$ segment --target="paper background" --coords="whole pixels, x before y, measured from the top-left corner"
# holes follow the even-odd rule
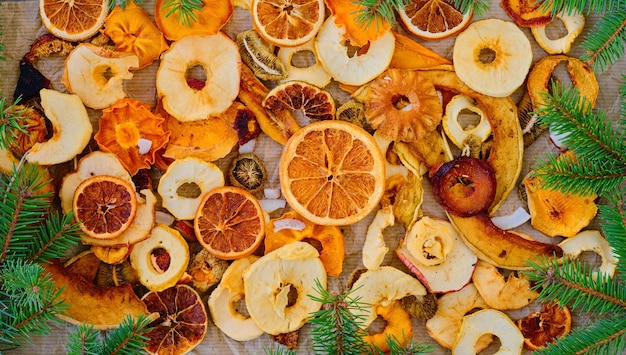
[[[37,1],[0,2],[0,20],[5,48],[4,55],[9,60],[0,63],[0,94],[10,100],[18,77],[19,60],[28,52],[30,44],[40,35],[46,32],[39,19]],[[264,349],[274,348],[274,344],[266,334],[255,341],[243,342],[234,341],[223,334],[210,321],[206,338],[192,353],[197,354],[261,354]],[[356,225],[344,228],[344,235],[347,253],[343,273],[337,278],[329,277],[328,285],[331,290],[342,291],[348,276],[355,267],[362,264],[360,251],[367,226],[372,219],[373,214]],[[617,120],[619,113],[619,102],[617,91],[622,74],[626,72],[626,58],[622,59],[599,76],[600,90],[597,107],[607,111],[607,116]],[[32,336],[32,344],[9,353],[13,354],[32,354],[37,353],[64,354],[67,334],[76,327],[63,323],[53,325],[53,334],[46,337]],[[136,72],[133,79],[125,83],[130,96],[153,106],[155,101],[154,77],[158,66],[158,62]],[[267,171],[272,175],[265,187],[278,187],[277,170],[281,147],[266,137],[262,137],[255,151],[265,162]],[[62,91],[66,91],[60,81],[63,71],[63,58],[56,57],[40,60],[38,68],[53,82],[53,88]],[[544,133],[525,153],[522,177],[537,159],[553,147]],[[248,11],[236,7],[235,15],[223,29],[232,39],[238,32],[252,27]],[[452,49],[455,37],[434,42],[418,41],[448,59],[452,59]],[[427,335],[422,319],[412,319],[414,338],[435,345],[437,355],[450,352],[441,348]],[[423,207],[424,215],[446,218],[431,196],[430,189],[426,186],[425,199]],[[385,239],[392,252],[405,231],[401,226],[394,226],[384,231]],[[514,190],[497,214],[509,214],[522,205]],[[575,41],[571,55],[577,57],[583,52],[578,45],[589,32],[597,18],[588,16],[583,34]],[[298,354],[312,353],[309,337],[309,325],[301,329]],[[533,45],[533,63],[546,54],[537,44],[529,29],[522,29]],[[493,1],[490,12],[481,18],[495,17],[510,20],[500,7],[499,2]],[[539,234],[528,223],[517,229],[542,240],[557,243],[557,239],[548,238]],[[333,93],[339,107],[349,96],[340,90],[333,82],[327,89]],[[406,272],[405,268],[390,251],[383,264],[394,265]],[[575,314],[574,326],[583,325],[593,321],[588,316]],[[509,313],[515,320],[529,313],[532,307]],[[147,1],[140,5],[152,16],[154,12],[152,1]],[[511,96],[516,103],[523,93],[522,88]],[[96,124],[99,113],[90,109],[90,115]],[[218,163],[223,167],[228,164],[232,154]],[[592,227],[598,227],[596,221]]]

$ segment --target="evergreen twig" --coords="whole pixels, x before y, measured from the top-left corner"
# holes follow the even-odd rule
[[[130,1],[133,1],[138,4],[142,3],[142,0],[109,0],[108,6],[110,11],[112,11],[116,5],[119,5],[123,11],[127,7]]]
[[[602,72],[607,69],[610,65],[615,64],[624,54],[626,50],[626,2],[622,8],[618,8],[608,13],[599,20],[589,34],[586,35],[580,47],[587,52],[579,58],[593,67],[596,72]]]
[[[0,100],[0,149],[8,150],[10,145],[15,145],[17,141],[16,131],[25,134],[29,133],[21,123],[23,121],[25,109],[16,109],[17,106],[21,98],[19,97],[7,107],[6,99],[3,96]]]
[[[396,10],[402,8],[409,0],[356,0],[352,2],[361,8],[355,12],[357,22],[361,24],[366,28],[373,24],[378,28],[383,26],[385,23],[394,24],[396,20],[395,13]]]
[[[145,315],[141,315],[135,320],[128,314],[123,322],[119,326],[108,333],[101,343],[102,345],[101,355],[135,355],[142,352],[144,347],[149,339],[145,335],[151,330],[149,326],[151,322],[151,318]]]
[[[75,331],[71,332],[68,338],[67,351],[67,355],[101,355],[100,352],[101,345],[98,340],[98,331],[93,328],[93,326],[84,324],[80,324]]]
[[[544,94],[543,101],[544,108],[539,109],[535,112],[539,118],[539,123],[550,128],[555,134],[566,135],[563,139],[564,144],[570,148],[574,155],[550,156],[535,170],[534,174],[540,177],[547,188],[556,188],[565,192],[580,194],[589,194],[594,193],[601,195],[617,188],[626,178],[626,141],[623,128],[614,129],[603,111],[598,110],[594,112],[584,97],[580,97],[575,88],[566,88],[555,82],[552,86],[552,93]]]
[[[490,7],[490,0],[452,0],[450,1],[454,6],[454,7],[464,14],[468,13],[472,10],[474,15],[478,17],[482,16],[488,12]]]
[[[195,11],[201,11],[204,5],[203,0],[165,0],[162,9],[166,11],[165,17],[168,18],[173,15],[177,16],[179,22],[187,27],[191,27],[198,19],[198,17]]]
[[[623,7],[626,6],[626,0],[539,0],[536,2],[541,3],[542,9],[549,9],[551,6],[552,16],[553,16],[561,12],[568,14],[581,13],[587,13],[606,14]]]
[[[626,275],[626,195],[623,188],[621,191],[617,190],[607,195],[608,205],[599,205],[599,216],[602,221],[602,231],[617,258],[616,272],[621,275]]]

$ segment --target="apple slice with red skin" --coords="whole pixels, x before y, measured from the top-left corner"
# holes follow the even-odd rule
[[[423,217],[412,226],[396,250],[396,255],[416,276],[426,287],[430,293],[444,293],[459,290],[469,283],[478,260],[477,256],[468,248],[456,232],[450,222],[442,219]],[[428,250],[433,250],[436,243],[443,244],[451,243],[452,245],[447,254],[442,256],[439,263],[434,265],[428,265],[419,260],[423,258],[417,253],[428,254]],[[443,245],[440,249],[447,249]],[[429,254],[428,258],[433,258]]]

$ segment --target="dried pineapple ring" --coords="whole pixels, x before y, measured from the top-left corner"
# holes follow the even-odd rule
[[[443,127],[447,135],[458,148],[464,148],[464,142],[468,136],[473,135],[477,136],[483,142],[488,138],[491,133],[491,126],[484,112],[470,97],[463,95],[455,95],[446,106],[445,115],[443,119]],[[473,127],[463,128],[459,120],[459,116],[463,110],[467,110],[477,114],[480,118],[479,123]]]
[[[123,84],[123,80],[127,80],[133,77],[131,70],[139,67],[139,58],[133,54],[104,49],[88,43],[77,46],[68,56],[65,61],[65,69],[62,81],[69,92],[77,94],[86,106],[95,109],[104,109],[119,100],[127,97]]]
[[[313,40],[311,40],[302,45],[295,47],[281,47],[278,52],[277,56],[287,69],[287,77],[281,80],[281,83],[294,80],[304,81],[318,87],[323,88],[330,83],[332,77],[326,70],[318,58],[318,54]],[[296,66],[291,63],[294,55],[300,52],[313,52],[315,63],[305,67]]]
[[[391,266],[382,266],[375,270],[369,270],[363,273],[351,287],[352,297],[361,301],[364,305],[357,309],[351,309],[350,311],[357,316],[363,317],[363,328],[367,328],[376,318],[375,308],[379,306],[388,306],[394,301],[410,295],[418,297],[426,295],[426,290],[422,284],[415,278]]]
[[[468,86],[479,93],[495,97],[505,97],[510,95],[523,84],[532,62],[532,50],[530,42],[524,33],[512,22],[492,18],[474,22],[458,35],[454,45],[453,57],[454,69],[459,78]]]
[[[228,336],[237,341],[247,341],[257,338],[263,334],[263,330],[258,327],[252,318],[246,316],[236,311],[235,304],[244,297],[243,271],[259,258],[256,256],[249,256],[233,261],[225,272],[220,283],[211,294],[208,301],[209,310],[213,321],[218,328]]]
[[[189,260],[189,248],[187,243],[178,231],[164,225],[157,225],[152,229],[151,236],[147,239],[134,245],[130,255],[130,262],[137,272],[140,282],[150,290],[159,292],[175,285],[184,273],[187,267]],[[169,265],[164,268],[157,267],[152,260],[154,253],[159,249],[164,249],[169,255]]]
[[[384,71],[389,65],[393,56],[395,44],[395,38],[390,30],[386,31],[381,37],[369,43],[369,47],[366,53],[360,54],[358,53],[351,57],[348,53],[342,31],[335,23],[334,16],[330,16],[322,26],[315,41],[318,57],[322,64],[335,80],[343,84],[352,85],[362,85],[370,81]]]
[[[299,329],[305,324],[311,312],[321,309],[321,303],[313,300],[306,296],[315,292],[314,288],[317,280],[322,288],[326,288],[327,280],[326,272],[316,249],[306,242],[293,242],[265,255],[248,267],[243,276],[246,307],[250,315],[260,329],[271,335],[286,333]],[[293,288],[296,292],[298,297],[295,303],[288,307],[288,295]]]
[[[225,34],[221,32],[214,35],[190,35],[177,40],[162,56],[156,79],[156,85],[158,94],[166,111],[180,121],[192,121],[205,119],[213,115],[217,115],[223,112],[231,106],[238,94],[239,90],[241,59],[237,44]],[[201,65],[207,77],[203,87],[197,90],[188,85],[186,76],[188,68]]]
[[[613,277],[618,259],[616,255],[606,239],[601,234],[598,230],[587,230],[577,234],[576,236],[564,240],[559,245],[563,250],[565,256],[570,258],[575,259],[584,251],[592,251],[596,253],[601,257],[602,261],[597,271],[593,271],[593,276],[595,280],[599,275]]]
[[[568,53],[570,51],[573,41],[579,36],[583,29],[585,24],[585,17],[581,14],[574,14],[558,13],[554,18],[561,20],[567,32],[567,34],[561,37],[554,39],[549,38],[546,33],[546,29],[547,25],[535,26],[531,27],[531,31],[535,39],[538,43],[547,53],[552,54]]]
[[[191,157],[189,158],[175,160],[168,168],[166,172],[161,178],[157,189],[159,194],[162,198],[162,205],[179,220],[190,220],[194,219],[197,209],[202,199],[207,192],[216,187],[223,186],[225,182],[223,172],[215,164]],[[189,197],[181,195],[180,189],[189,185],[197,187],[199,191],[192,192]]]

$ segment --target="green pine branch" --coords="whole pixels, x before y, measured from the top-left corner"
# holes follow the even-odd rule
[[[3,96],[0,100],[0,149],[9,150],[10,146],[17,144],[17,132],[24,134],[28,134],[28,132],[22,124],[25,110],[23,109],[16,109],[17,104],[18,105],[21,98],[19,97],[12,103],[7,106],[6,100]]]
[[[350,291],[342,294],[334,294],[326,290],[317,279],[315,289],[318,295],[307,295],[313,300],[322,304],[322,308],[311,315],[309,321],[313,326],[311,333],[313,344],[313,349],[316,354],[341,354],[345,355],[352,354],[356,355],[367,354],[371,354],[372,350],[368,343],[364,342],[363,336],[368,334],[363,330],[363,324],[364,320],[362,316],[356,315],[350,310],[357,309],[361,309],[363,305],[358,298],[353,298]]]
[[[26,342],[31,342],[30,338],[33,334],[40,335],[50,335],[50,323],[54,321],[60,321],[55,315],[63,313],[67,306],[61,298],[62,290],[56,290],[53,281],[41,265],[16,259],[6,261],[2,264],[0,272],[0,289],[3,300],[2,304],[0,338],[0,351],[22,346]]]
[[[464,14],[468,13],[471,11],[473,11],[474,16],[480,17],[489,12],[490,4],[490,0],[451,0],[450,3],[452,3],[454,7]]]
[[[366,28],[374,24],[377,28],[381,27],[386,23],[393,24],[397,21],[395,16],[396,10],[402,8],[409,0],[354,0],[353,4],[360,6],[360,10],[356,11],[356,21],[361,24]]]
[[[146,335],[151,329],[149,326],[151,322],[150,316],[140,315],[135,321],[129,314],[120,325],[107,334],[101,343],[101,355],[135,355],[143,352],[143,348],[147,343],[149,339]]]
[[[275,348],[271,349],[264,349],[264,354],[267,355],[296,355],[296,351],[294,350],[289,349],[282,345],[278,344],[277,344]]]
[[[624,192],[626,189],[622,188],[607,195],[608,205],[599,205],[599,216],[602,221],[601,225],[603,234],[605,235],[607,240],[612,247],[613,253],[617,256],[617,260],[616,272],[621,275],[626,275],[626,195]]]
[[[79,324],[75,331],[71,332],[68,338],[67,351],[67,355],[100,355],[101,344],[98,338],[99,332],[93,328],[93,326],[85,324]]]
[[[626,74],[622,74],[622,82],[619,89],[620,103],[621,103],[620,108],[621,106],[620,115],[620,121],[621,121],[620,125],[625,131],[626,129]],[[626,135],[626,133],[621,133]]]
[[[539,123],[550,128],[555,134],[565,135],[563,142],[575,155],[548,156],[533,173],[540,177],[547,187],[578,194],[588,194],[595,193],[599,195],[615,190],[626,178],[626,142],[625,131],[623,127],[614,128],[604,112],[600,110],[593,111],[590,103],[580,96],[575,88],[567,88],[555,82],[552,86],[552,93],[543,95],[543,107],[535,112],[538,116]]]
[[[25,256],[28,260],[41,263],[48,262],[53,259],[60,258],[66,255],[67,251],[79,244],[82,233],[78,223],[75,222],[73,213],[71,211],[68,215],[63,215],[57,211],[50,213],[44,224],[40,228],[36,238],[32,238],[32,242],[25,244]]]
[[[606,14],[618,9],[623,8],[626,4],[626,0],[538,0],[537,3],[540,3],[544,9],[549,9],[551,6],[552,16],[553,16],[561,12],[568,14],[581,13],[587,13]]]
[[[597,22],[592,30],[585,36],[583,41],[580,46],[587,52],[579,58],[593,67],[596,72],[602,72],[607,69],[610,65],[615,64],[624,54],[626,50],[626,2],[622,8],[618,8],[606,14]]]
[[[198,20],[198,15],[194,12],[201,11],[204,5],[203,0],[165,0],[162,9],[166,11],[165,17],[168,18],[171,16],[175,15],[180,23],[187,27],[192,27],[194,23]]]
[[[110,0],[108,4],[109,11],[111,11],[116,7],[114,6],[119,5],[123,11],[127,7],[130,1],[133,1],[133,0]],[[142,2],[142,0],[134,0],[134,2],[137,4],[141,4]]]
[[[622,354],[626,348],[626,314],[616,314],[599,320],[587,327],[579,327],[574,329],[568,334],[555,343],[548,343],[546,347],[534,351],[533,355],[592,354]]]

